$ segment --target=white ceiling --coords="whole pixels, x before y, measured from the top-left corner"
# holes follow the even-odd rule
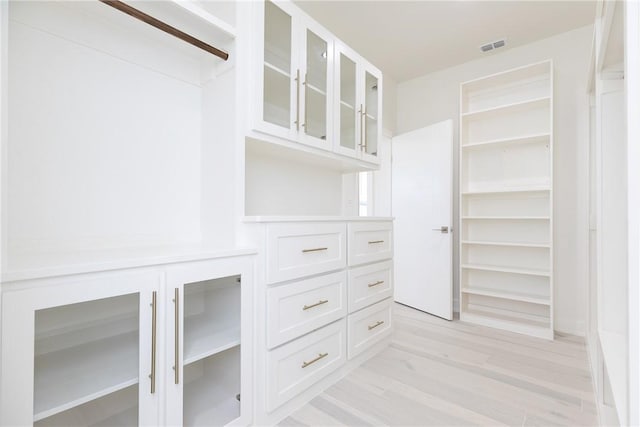
[[[368,0],[346,1],[296,0],[297,4],[310,15],[397,82],[402,82],[425,74],[509,49],[589,24],[593,23],[596,7],[593,1],[435,1]],[[480,45],[506,37],[507,45],[499,50],[482,54],[479,49]]]

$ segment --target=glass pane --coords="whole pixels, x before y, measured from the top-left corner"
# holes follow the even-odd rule
[[[355,62],[351,60],[343,54],[340,54],[340,142],[341,146],[355,150],[356,148],[356,110],[355,106],[356,66]]]
[[[263,120],[286,128],[290,128],[290,106],[291,34],[291,17],[271,2],[265,1],[264,68]]]
[[[183,422],[184,426],[204,425],[225,425],[240,416],[240,276],[233,276],[188,284],[184,285],[184,330],[183,371],[184,383]]]
[[[367,153],[371,155],[377,155],[378,147],[378,122],[379,118],[378,113],[378,79],[367,71],[365,79],[365,94],[366,114],[365,118],[366,122],[365,137],[365,148]]]
[[[326,139],[327,131],[326,109],[327,105],[327,42],[322,39],[312,32],[307,29],[307,62],[306,60],[307,69],[305,89],[305,130],[307,134],[322,139]]]
[[[125,426],[138,424],[139,338],[139,294],[131,294],[35,311],[34,420],[38,426],[68,425],[100,425],[113,422]]]

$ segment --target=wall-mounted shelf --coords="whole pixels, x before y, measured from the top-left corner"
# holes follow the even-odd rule
[[[553,240],[552,177],[553,111],[552,66],[550,61],[544,61],[461,84],[460,129],[460,264],[461,290],[460,295],[460,319],[553,340]]]
[[[521,144],[548,144],[550,136],[547,132],[546,133],[538,134],[514,137],[506,138],[470,143],[468,143],[462,146],[463,149],[476,149],[494,147],[506,147]]]
[[[503,292],[491,289],[473,288],[462,288],[462,293],[469,294],[481,295],[498,298],[524,302],[542,305],[550,305],[550,301],[548,297],[543,297],[521,293],[509,292]]]
[[[491,241],[477,241],[463,240],[460,244],[467,245],[475,245],[498,246],[516,247],[539,248],[549,248],[552,246],[549,244],[541,244],[522,242],[513,242]]]
[[[550,273],[549,271],[534,269],[514,268],[510,267],[489,265],[473,264],[462,264],[461,267],[463,269],[468,269],[488,271],[508,273],[537,276],[550,277]]]

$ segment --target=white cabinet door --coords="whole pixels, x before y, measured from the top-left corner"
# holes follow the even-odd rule
[[[381,133],[381,123],[380,116],[382,109],[382,76],[380,72],[355,52],[343,44],[336,42],[335,51],[334,116],[334,151],[341,154],[379,164],[378,153],[378,143]]]
[[[167,269],[167,305],[166,352],[167,358],[164,368],[166,380],[166,424],[187,426],[206,425],[249,424],[251,420],[251,409],[252,371],[251,367],[252,329],[252,263],[245,258],[204,261]]]
[[[57,425],[158,425],[158,419],[162,378],[159,371],[161,338],[159,331],[159,319],[162,315],[159,305],[160,274],[152,272],[93,275],[80,278],[66,278],[49,281],[44,286],[4,291],[2,304],[2,334],[4,345],[2,349],[2,400],[0,410],[0,425],[30,425],[36,421],[38,426]]]
[[[256,4],[258,18],[256,24],[258,38],[256,44],[256,68],[258,73],[256,85],[256,95],[257,101],[254,128],[261,132],[319,148],[330,150],[332,125],[331,98],[333,87],[333,38],[330,33],[310,19],[289,2],[267,2]]]

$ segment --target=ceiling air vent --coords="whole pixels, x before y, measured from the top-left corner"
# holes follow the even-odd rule
[[[500,48],[506,45],[506,41],[505,39],[501,39],[481,46],[480,48],[482,52],[486,52],[491,51],[491,50]]]

